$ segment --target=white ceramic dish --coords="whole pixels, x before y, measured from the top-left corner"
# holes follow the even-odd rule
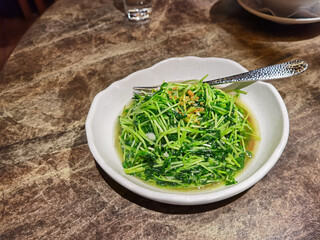
[[[160,84],[164,81],[199,79],[208,74],[210,79],[248,71],[237,63],[228,59],[212,58],[184,57],[182,58],[171,58],[163,61],[149,68],[134,73],[121,80],[111,84],[108,88],[97,94],[92,103],[86,122],[86,130],[89,147],[95,159],[105,172],[118,183],[131,191],[144,197],[165,203],[180,205],[191,205],[211,203],[228,198],[240,193],[249,188],[265,176],[277,161],[286,145],[289,131],[289,120],[285,105],[280,95],[272,85],[264,82],[257,82],[243,89],[248,93],[241,98],[254,114],[260,127],[261,140],[255,156],[236,179],[238,183],[234,185],[221,187],[210,191],[188,192],[177,192],[160,188],[154,187],[124,173],[118,151],[115,146],[115,129],[118,118],[124,107],[132,97],[132,87]]]
[[[253,0],[255,1],[263,8],[265,8],[269,10],[267,11],[271,11],[272,15],[278,16],[281,17],[288,17],[292,16],[296,13],[298,13],[302,11],[307,11],[320,2],[318,1],[320,0],[280,0],[282,1],[276,0]]]
[[[290,18],[274,16],[273,15],[261,12],[256,8],[246,3],[246,1],[242,0],[237,0],[240,5],[246,10],[251,13],[257,16],[267,20],[282,24],[292,25],[293,24],[308,24],[313,23],[320,22],[320,17],[306,18]]]

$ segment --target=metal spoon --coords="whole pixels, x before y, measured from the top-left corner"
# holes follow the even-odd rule
[[[253,83],[259,80],[272,80],[285,78],[293,76],[301,73],[305,71],[308,67],[307,61],[301,60],[296,60],[288,62],[274,65],[273,65],[258,69],[239,74],[221,78],[212,80],[205,81],[203,82],[207,83],[211,85],[216,85],[230,83],[235,83],[221,89],[225,90],[229,90],[240,89]],[[149,87],[133,87],[134,94],[149,94],[160,88],[160,86],[153,86]]]

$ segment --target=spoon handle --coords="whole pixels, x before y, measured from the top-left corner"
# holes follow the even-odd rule
[[[213,80],[204,81],[211,85],[215,85],[229,83],[244,82],[248,82],[260,80],[272,80],[284,78],[293,76],[299,74],[303,72],[308,68],[308,64],[303,60],[297,60],[293,61],[269,66],[262,68],[235,75],[234,75]]]
[[[207,83],[211,85],[215,85],[229,83],[234,83],[222,88],[223,90],[228,91],[236,89],[240,89],[245,87],[259,80],[272,80],[284,78],[293,76],[299,74],[303,72],[308,68],[308,64],[303,60],[297,60],[293,61],[269,66],[239,74],[221,78],[212,80],[205,81],[203,82]],[[153,86],[149,87],[133,87],[134,94],[149,94],[160,88],[159,86]]]

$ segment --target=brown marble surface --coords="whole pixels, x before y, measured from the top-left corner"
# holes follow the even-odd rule
[[[320,204],[319,200],[320,134],[320,23],[305,25],[280,25],[257,18],[241,8],[235,0],[167,0],[155,0],[153,18],[145,24],[131,24],[125,20],[120,0],[60,0],[55,3],[27,32],[0,74],[0,239],[215,239],[320,239]],[[88,110],[94,96],[110,84],[133,72],[150,66],[166,58],[181,56],[220,57],[232,59],[248,69],[252,69],[295,59],[305,59],[309,64],[309,70],[303,74],[293,78],[272,82],[284,99],[289,113],[290,123],[290,134],[287,146],[276,165],[262,180],[245,192],[230,199],[216,203],[189,207],[166,205],[142,198],[128,191],[109,178],[96,164],[87,146],[84,126]]]

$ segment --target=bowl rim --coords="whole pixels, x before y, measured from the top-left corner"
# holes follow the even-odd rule
[[[115,181],[127,189],[139,195],[149,199],[164,203],[179,205],[197,205],[210,203],[220,201],[236,195],[246,190],[251,187],[265,176],[275,164],[277,162],[285,147],[289,136],[289,119],[286,107],[281,96],[273,85],[263,82],[257,82],[254,84],[261,84],[270,89],[279,104],[281,110],[283,122],[283,128],[280,141],[268,160],[248,178],[241,182],[227,187],[220,191],[208,192],[202,192],[199,194],[190,194],[183,192],[179,193],[175,192],[158,192],[138,185],[126,178],[117,172],[104,161],[93,141],[93,133],[91,126],[92,121],[97,108],[97,104],[102,96],[112,90],[112,85],[113,87],[123,82],[128,81],[133,75],[146,70],[150,70],[164,63],[171,61],[179,61],[187,59],[203,60],[210,59],[225,61],[235,64],[244,71],[248,71],[238,63],[232,60],[223,58],[203,58],[191,56],[187,57],[169,58],[159,62],[148,68],[137,71],[118,81],[113,83],[108,87],[97,94],[93,99],[86,121],[85,126],[88,143],[89,148],[96,161],[105,172]]]

